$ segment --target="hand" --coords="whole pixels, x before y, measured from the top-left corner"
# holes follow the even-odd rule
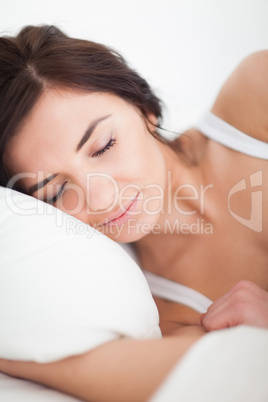
[[[27,379],[30,377],[30,373],[33,373],[39,365],[39,364],[34,362],[28,361],[17,361],[5,359],[0,359],[0,372],[15,377]]]
[[[239,282],[229,290],[226,294],[219,298],[208,308],[207,313],[201,315],[200,319],[201,323],[207,331],[211,331],[241,325],[250,325],[252,326],[268,328],[268,293],[252,282],[244,280]]]

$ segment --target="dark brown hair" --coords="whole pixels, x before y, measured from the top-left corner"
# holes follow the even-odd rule
[[[61,86],[76,90],[91,92],[106,92],[115,94],[138,108],[146,120],[149,113],[153,113],[160,123],[162,115],[160,100],[155,96],[147,82],[135,71],[129,67],[122,56],[112,49],[101,44],[89,41],[76,39],[69,37],[55,27],[47,25],[43,26],[28,26],[24,28],[14,37],[0,37],[0,185],[6,186],[8,178],[3,162],[3,154],[8,141],[19,129],[46,88]],[[161,141],[166,141],[156,133],[152,133]]]

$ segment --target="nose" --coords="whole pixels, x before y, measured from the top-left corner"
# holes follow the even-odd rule
[[[118,186],[116,180],[111,176],[105,173],[88,173],[86,180],[86,194],[87,208],[89,213],[92,212],[108,213],[112,211],[115,207],[117,202],[118,194]]]

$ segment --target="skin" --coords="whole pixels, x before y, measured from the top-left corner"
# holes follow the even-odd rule
[[[12,174],[27,172],[33,175],[19,181],[26,193],[35,182],[52,174],[59,174],[45,187],[31,195],[41,199],[52,199],[66,181],[66,186],[61,198],[56,201],[54,205],[98,229],[114,240],[121,242],[133,242],[142,266],[146,269],[195,289],[213,300],[217,299],[242,280],[250,281],[268,291],[267,248],[268,228],[266,224],[268,217],[268,162],[236,152],[206,138],[198,130],[190,129],[181,138],[182,153],[176,153],[172,148],[157,141],[148,131],[155,128],[148,125],[139,110],[112,94],[84,94],[71,91],[65,88],[46,89],[19,133],[9,141],[5,156],[7,166]],[[267,105],[267,74],[268,52],[264,51],[250,56],[243,61],[223,86],[212,108],[212,112],[235,127],[260,140],[268,141]],[[243,225],[232,216],[228,208],[228,194],[235,184],[246,178],[248,184],[250,175],[262,171],[262,232],[257,232]],[[161,327],[165,334],[182,325],[195,325],[199,323],[199,314],[190,308],[155,298],[160,313]],[[246,190],[238,192],[231,198],[231,209],[240,216],[249,218],[251,214],[251,188],[247,184]],[[113,214],[125,209],[135,197],[139,198],[126,223],[111,225],[103,225]],[[173,233],[169,228],[179,222],[179,226],[188,228],[201,222],[210,231],[197,233]],[[89,124],[102,117],[108,117],[101,121],[89,139],[77,153],[76,148]],[[112,137],[116,143],[100,156],[95,155],[108,144]],[[88,174],[92,175],[88,186]],[[156,121],[151,114],[149,120]]]
[[[160,324],[163,334],[168,336],[157,346],[164,368],[160,375],[156,364],[142,366],[141,373],[150,373],[150,378],[156,378],[151,382],[147,377],[145,383],[152,384],[134,400],[145,400],[181,355],[178,351],[174,360],[173,351],[187,350],[189,346],[185,340],[191,338],[190,346],[202,336],[204,329],[213,330],[241,324],[257,325],[267,327],[268,255],[268,162],[236,152],[206,138],[195,129],[190,129],[181,138],[182,153],[178,154],[171,148],[155,140],[148,130],[154,127],[149,127],[137,109],[111,94],[87,94],[75,93],[62,88],[47,90],[42,96],[21,130],[9,143],[6,154],[6,163],[11,173],[30,172],[36,176],[25,178],[20,182],[26,190],[35,183],[38,171],[44,172],[44,177],[54,173],[60,173],[47,191],[40,190],[32,195],[41,199],[54,196],[58,185],[68,182],[65,193],[55,205],[68,212],[73,209],[77,201],[77,187],[83,200],[82,207],[73,215],[95,227],[116,241],[133,242],[143,268],[200,291],[215,301],[206,314],[201,316],[190,308],[155,298],[160,314]],[[268,51],[263,51],[250,56],[241,63],[224,85],[212,108],[212,112],[233,126],[259,140],[268,142],[267,92],[268,78]],[[88,400],[96,391],[96,400],[106,400],[100,387],[89,386],[86,379],[77,387],[78,381],[69,386],[65,370],[74,370],[70,360],[47,367],[30,363],[26,364],[0,362],[0,370],[37,381]],[[251,190],[249,184],[250,175],[262,171],[262,231],[256,231],[241,224],[233,217],[228,209],[228,194],[234,185],[245,178],[247,183],[247,189],[236,194],[231,200],[231,209],[240,216],[251,218]],[[117,349],[117,344],[106,345],[77,359],[80,373],[87,371],[94,360],[92,355],[103,361],[102,351],[116,350],[116,356],[125,356],[133,350],[130,342]],[[102,225],[108,218],[136,197],[138,191],[139,199],[131,212],[135,219],[134,227],[129,227],[128,222],[123,224],[120,233],[112,226]],[[167,219],[171,225],[177,220],[188,227],[199,220],[213,228],[212,233],[171,233],[166,230]],[[112,115],[98,126],[97,130],[79,152],[74,150],[91,121],[103,115]],[[116,144],[99,157],[93,157],[114,135]],[[95,174],[102,171],[118,183],[119,199],[110,181]],[[87,172],[95,173],[89,189],[86,184]],[[116,372],[112,367],[111,372],[121,375],[120,369],[128,367],[124,360]],[[141,342],[139,347],[142,356],[148,346]],[[53,380],[51,376],[53,366],[59,380]],[[114,382],[111,373],[101,380]],[[153,362],[153,354],[143,361]],[[193,339],[191,334],[196,334],[196,328],[201,332]],[[139,388],[141,379],[133,382]],[[140,371],[140,360],[135,361]],[[148,116],[152,122],[155,116]]]
[[[121,99],[111,94],[83,94],[57,88],[46,91],[34,108],[31,115],[18,135],[11,140],[6,153],[6,161],[16,161],[9,166],[13,175],[22,172],[33,173],[35,178],[23,178],[20,182],[27,193],[30,186],[39,181],[38,171],[41,179],[56,173],[60,174],[42,189],[31,194],[39,199],[51,199],[58,193],[61,186],[67,181],[66,188],[61,198],[54,203],[55,206],[98,229],[114,240],[123,242],[137,240],[145,234],[123,229],[120,234],[114,229],[100,225],[112,214],[125,206],[140,192],[140,198],[133,218],[142,223],[152,224],[158,220],[160,213],[153,213],[158,207],[159,202],[152,202],[148,206],[149,213],[144,212],[142,206],[155,195],[155,190],[147,187],[151,184],[165,188],[165,158],[158,144],[149,132],[144,120],[139,111]],[[109,116],[98,125],[89,139],[80,150],[76,152],[77,145],[90,123],[104,116]],[[112,137],[116,143],[100,156],[95,155],[108,144]]]
[[[176,363],[194,343],[198,341],[205,331],[200,327],[190,329],[184,328],[176,335],[158,339],[143,340],[121,339],[109,342],[82,355],[72,357],[52,363],[40,364],[32,362],[14,362],[0,359],[0,370],[12,376],[29,379],[74,396],[88,402],[146,402]]]
[[[267,297],[268,283],[268,246],[267,242],[268,236],[268,162],[233,151],[210,140],[204,141],[195,130],[189,130],[186,134],[184,142],[185,149],[187,153],[191,142],[190,156],[194,155],[196,165],[189,167],[193,177],[200,175],[203,184],[213,183],[213,188],[207,192],[205,209],[208,214],[204,214],[213,225],[213,235],[161,236],[147,236],[139,242],[137,246],[142,264],[146,268],[173,280],[190,286],[216,301],[228,292],[229,307],[225,315],[222,309],[209,308],[206,318],[201,321],[207,330],[218,329],[243,323],[268,327],[267,316]],[[249,56],[238,67],[223,86],[212,108],[212,112],[236,128],[261,141],[268,142],[268,120],[267,116],[268,100],[267,88],[268,84],[268,51],[263,51]],[[251,214],[251,190],[249,184],[249,176],[262,170],[262,232],[257,232],[242,225],[232,217],[227,207],[227,200],[230,189],[241,180],[245,178],[247,182],[247,189],[233,196],[231,206],[233,211],[241,216],[249,218]],[[176,328],[176,323],[187,324],[196,323],[199,319],[198,314],[193,312],[187,307],[175,305],[164,300],[156,299],[163,327],[168,331]],[[252,298],[252,287],[256,291],[254,285],[258,285],[258,298]],[[248,309],[249,302],[245,304],[245,299],[250,300],[251,310]]]

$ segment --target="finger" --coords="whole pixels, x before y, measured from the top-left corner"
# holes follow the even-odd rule
[[[205,319],[205,322],[208,322],[208,319],[212,318],[214,315],[219,314],[225,309],[229,307],[228,306],[232,301],[232,297],[233,293],[232,292],[228,292],[228,293],[222,296],[212,303],[209,307],[206,313],[201,314],[200,317],[200,321],[201,325],[205,326],[204,321]]]
[[[10,360],[6,359],[0,359],[0,372],[7,374],[12,375],[13,371],[12,367],[14,362]]]
[[[248,303],[244,301],[245,302],[233,303],[228,303],[223,309],[222,307],[210,313],[207,313],[203,320],[203,324],[204,328],[208,331],[212,331],[235,326],[243,324],[247,322]]]
[[[19,361],[4,359],[0,359],[0,372],[16,377],[23,378],[29,369],[33,369],[36,365],[37,363],[29,361]]]
[[[255,283],[249,281],[244,280],[240,281],[231,288],[228,292],[221,296],[212,303],[209,307],[207,312],[212,312],[215,310],[219,311],[220,306],[225,309],[227,305],[226,301],[229,301],[233,302],[235,300],[240,301],[244,300],[248,300],[250,298],[258,297],[261,290],[265,293],[266,293],[263,289],[259,288]]]
[[[201,315],[200,313],[200,321],[201,325],[203,325],[203,321],[206,315],[206,313],[202,313]]]
[[[226,321],[226,313],[229,309],[228,300],[223,304],[219,305],[215,308],[214,309],[207,312],[202,319],[202,325],[206,330],[210,331],[222,328],[228,327],[228,323],[224,324],[223,325],[222,320]],[[224,316],[223,312],[225,312]]]

